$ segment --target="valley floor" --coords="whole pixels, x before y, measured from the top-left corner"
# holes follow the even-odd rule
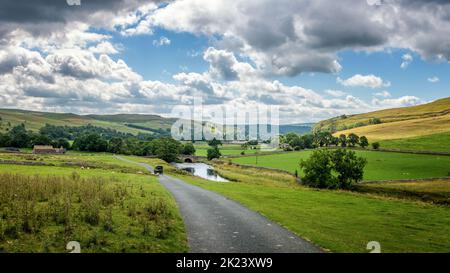
[[[39,156],[28,154],[0,154],[0,175],[9,179],[2,179],[0,210],[0,252],[65,252],[65,245],[68,240],[80,241],[83,245],[82,252],[183,252],[188,251],[186,234],[177,205],[172,197],[147,170],[133,163],[120,161],[109,154],[70,153],[64,156]],[[291,174],[245,167],[216,162],[214,166],[219,173],[233,182],[229,183],[216,183],[188,175],[157,159],[133,157],[124,158],[154,166],[163,165],[167,174],[229,198],[281,225],[297,235],[333,252],[369,252],[366,248],[368,241],[379,241],[383,252],[450,252],[450,208],[448,207],[378,192],[366,193],[309,189],[299,185]],[[375,165],[367,178],[384,177],[388,178],[403,177],[403,165],[412,175],[440,175],[447,159],[439,157],[418,157],[410,161],[400,155],[380,153],[386,158],[368,158]],[[440,192],[448,190],[446,182],[437,182],[424,189],[422,184],[408,186],[391,184],[382,187],[408,188],[420,192]],[[99,199],[93,198],[91,203],[80,200],[80,194],[86,191],[85,187],[98,180],[104,181],[98,188]],[[294,163],[276,156],[298,156],[303,154],[294,152],[275,156],[271,161],[283,166]],[[20,199],[14,197],[11,182],[21,180]],[[39,189],[24,208],[19,201],[28,200],[26,189],[35,189]],[[94,221],[79,208],[89,207],[94,216]],[[58,203],[61,210],[53,211],[49,202]],[[53,187],[42,187],[50,176]],[[71,191],[62,191],[64,183],[70,186]],[[383,167],[386,161],[394,164],[392,168]],[[35,211],[27,209],[33,204],[38,204]],[[264,156],[258,156],[258,163],[265,162]],[[66,221],[70,221],[72,229],[67,229]],[[65,214],[68,209],[71,213]]]

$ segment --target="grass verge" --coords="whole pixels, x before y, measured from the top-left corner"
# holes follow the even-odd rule
[[[321,246],[334,252],[367,252],[366,246],[369,241],[380,241],[383,252],[450,252],[450,220],[449,215],[450,209],[446,207],[404,200],[398,200],[384,197],[341,191],[318,190],[307,188],[293,184],[292,178],[284,179],[283,174],[273,173],[270,184],[260,178],[268,175],[261,174],[259,169],[245,169],[224,165],[215,165],[216,170],[225,175],[232,173],[237,182],[231,183],[218,183],[206,181],[192,176],[178,176],[184,180],[206,189],[214,191],[238,202],[276,222],[297,234]]]

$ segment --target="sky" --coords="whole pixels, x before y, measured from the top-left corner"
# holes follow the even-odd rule
[[[240,109],[252,109],[266,105],[279,106],[281,124],[313,122],[340,115],[366,112],[389,108],[411,106],[450,96],[450,3],[443,0],[252,0],[176,0],[170,1],[104,0],[1,0],[0,5],[0,108],[17,108],[31,110],[85,114],[148,113],[169,116],[176,105],[191,105],[195,96],[203,97],[204,107],[234,106]]]

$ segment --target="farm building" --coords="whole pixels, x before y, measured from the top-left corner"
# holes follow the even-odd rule
[[[36,154],[65,154],[66,150],[63,148],[54,148],[53,146],[41,145],[35,145],[33,149],[33,153]]]

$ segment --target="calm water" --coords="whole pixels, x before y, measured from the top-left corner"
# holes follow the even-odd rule
[[[176,168],[184,170],[194,175],[211,181],[220,182],[229,182],[228,180],[218,175],[214,169],[210,166],[206,164],[202,163],[176,163],[174,164]]]

